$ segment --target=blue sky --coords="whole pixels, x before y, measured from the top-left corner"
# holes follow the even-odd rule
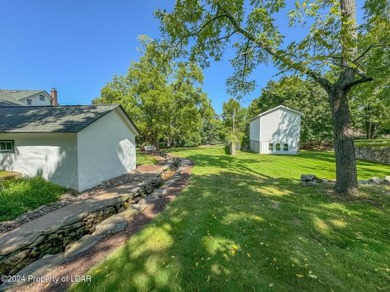
[[[153,12],[158,8],[171,9],[174,1],[162,0],[55,0],[14,0],[10,1],[2,0],[0,4],[1,13],[0,22],[0,89],[42,89],[50,92],[51,87],[57,87],[60,104],[90,104],[92,99],[99,96],[101,88],[116,75],[125,74],[131,61],[137,61],[139,57],[137,36],[143,34],[156,38],[160,36],[158,20],[154,19]],[[205,70],[205,79],[204,90],[212,100],[212,104],[219,114],[222,110],[222,103],[230,98],[226,92],[225,82],[231,71],[229,60],[225,59]],[[260,66],[255,74],[258,86],[254,92],[242,101],[242,106],[247,106],[252,99],[259,96],[261,88],[278,72],[272,67]],[[286,23],[286,19],[278,20],[283,27]]]

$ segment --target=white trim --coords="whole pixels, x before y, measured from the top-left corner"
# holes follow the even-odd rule
[[[268,114],[279,109],[283,109],[300,115],[302,116],[304,115],[300,112],[289,108],[282,105],[280,105],[276,107],[264,112],[259,114],[250,120],[252,121],[258,118]]]

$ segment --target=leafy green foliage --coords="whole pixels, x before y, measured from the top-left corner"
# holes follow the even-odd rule
[[[199,145],[201,141],[201,133],[202,119],[207,116],[211,106],[206,94],[202,91],[203,73],[193,62],[173,62],[168,53],[166,43],[159,43],[145,36],[140,36],[142,55],[139,62],[131,63],[127,76],[114,76],[113,81],[108,83],[101,91],[101,97],[95,99],[92,103],[120,103],[134,121],[140,130],[144,142],[158,147],[161,140],[168,146],[174,145],[189,146]]]
[[[0,221],[12,220],[16,218],[20,215],[26,212],[55,201],[65,192],[65,188],[46,181],[40,177],[36,177],[34,178],[23,178],[0,181]]]
[[[354,112],[354,121],[356,127],[366,133],[368,139],[376,138],[381,133],[390,133],[390,72],[390,34],[389,36],[390,24],[388,17],[390,11],[390,7],[382,7],[382,14],[369,14],[368,18],[368,22],[365,27],[365,31],[361,33],[359,45],[361,51],[366,50],[364,58],[360,59],[360,64],[366,68],[369,75],[373,77],[374,81],[367,84],[361,84],[355,87],[350,94],[352,103],[352,109]],[[365,6],[369,7],[374,2],[379,5],[376,1],[367,1]],[[383,50],[375,50],[375,47],[379,47]],[[372,6],[369,11],[373,10]],[[367,51],[371,47],[373,48]]]
[[[365,28],[357,26],[356,1],[352,0],[327,1],[317,0],[309,0],[295,1],[295,9],[289,11],[285,8],[287,1],[253,0],[249,1],[219,0],[183,1],[177,0],[173,12],[157,11],[156,16],[160,19],[165,37],[173,43],[175,52],[190,56],[191,60],[196,60],[205,66],[209,65],[208,59],[220,60],[224,52],[230,52],[231,47],[235,52],[231,61],[234,71],[233,75],[227,80],[228,92],[239,99],[254,88],[253,71],[259,64],[271,61],[282,72],[290,72],[307,76],[317,82],[326,92],[332,114],[335,147],[337,180],[335,188],[339,193],[351,194],[356,192],[358,188],[352,131],[352,125],[348,100],[348,94],[353,87],[373,80],[361,61],[371,49],[380,49],[372,44],[365,48],[359,48],[360,33]],[[284,16],[290,17],[290,26],[299,25],[304,26],[303,35],[288,44],[276,24],[276,19]],[[368,23],[376,23],[377,16],[387,24],[389,23],[388,15],[378,10],[373,3],[385,4],[377,7],[388,7],[388,0],[370,0],[366,7]],[[386,43],[379,54],[385,54]]]
[[[222,122],[219,116],[215,112],[211,105],[212,104],[209,105],[203,113],[201,134],[202,144],[212,144],[219,143],[221,140],[221,133],[223,126]]]
[[[279,105],[283,105],[290,108],[297,110],[303,113],[301,128],[301,141],[312,141],[321,142],[325,140],[332,140],[333,136],[332,130],[331,114],[326,97],[326,93],[319,85],[312,81],[304,80],[298,77],[293,76],[291,77],[285,77],[278,81],[270,81],[262,91],[260,97],[252,101],[248,109],[248,114],[250,118],[260,113],[268,110]]]
[[[128,242],[103,262],[87,272],[94,280],[90,283],[79,283],[69,291],[290,291],[362,291],[379,290],[388,285],[388,277],[390,245],[388,235],[390,197],[381,192],[387,189],[375,187],[363,187],[360,197],[350,200],[339,200],[328,187],[302,187],[299,183],[299,175],[315,170],[319,177],[334,178],[334,158],[331,152],[306,152],[293,156],[260,155],[240,152],[235,156],[225,155],[222,147],[214,148],[204,148],[179,150],[174,153],[193,160],[195,164],[190,185],[159,215],[145,228],[130,238]],[[388,173],[388,166],[358,161],[359,177],[363,179]]]
[[[248,123],[247,118],[247,112],[245,108],[241,107],[239,102],[231,97],[227,102],[223,103],[223,111],[221,116],[223,124],[222,135],[226,143],[228,144],[231,142],[235,143],[236,145],[239,144],[246,131]]]

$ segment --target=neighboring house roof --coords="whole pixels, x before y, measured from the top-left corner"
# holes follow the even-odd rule
[[[22,104],[21,100],[42,92],[43,92],[47,93],[43,90],[0,90],[0,106],[21,105],[23,105]]]
[[[87,106],[16,106],[0,107],[0,133],[10,133],[14,132],[25,133],[41,133],[60,132],[77,133],[86,127],[110,112],[118,109],[127,119],[134,128],[138,135],[139,131],[120,105],[89,105]]]
[[[257,119],[257,118],[268,114],[277,110],[282,109],[293,112],[294,113],[298,114],[302,116],[304,115],[300,112],[289,108],[282,105],[280,105],[276,107],[264,112],[259,114],[253,118],[252,117],[251,121]]]

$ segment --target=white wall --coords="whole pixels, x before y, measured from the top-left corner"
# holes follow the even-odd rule
[[[256,153],[260,153],[260,142],[259,144],[260,138],[260,118],[258,117],[250,122],[250,149],[251,151]]]
[[[101,118],[78,133],[78,161],[79,183],[79,191],[84,190],[95,186],[103,181],[120,175],[128,172],[136,168],[136,154],[135,133],[131,131],[127,121],[122,115],[121,111],[118,107],[116,110],[109,113]]]
[[[51,104],[51,98],[49,94],[47,92],[43,91],[39,93],[23,99],[21,100],[20,100],[24,105],[28,105],[27,103],[27,99],[29,99],[32,101],[31,104],[33,106],[50,106]],[[42,101],[40,99],[40,95],[44,95],[44,99],[46,100]]]
[[[262,153],[296,154],[298,150],[300,134],[300,127],[301,117],[299,114],[283,109],[278,109],[260,117],[260,141],[264,142],[262,147]],[[282,150],[283,146],[282,144],[280,152],[276,150],[276,143],[287,143],[289,148],[288,152]],[[268,144],[265,142],[274,143],[273,151],[268,151]]]
[[[0,153],[0,169],[17,171],[29,176],[35,176],[39,175],[48,180],[69,188],[78,189],[77,164],[77,138],[76,134],[66,133],[0,133],[0,140],[14,140],[15,149],[15,153]]]

